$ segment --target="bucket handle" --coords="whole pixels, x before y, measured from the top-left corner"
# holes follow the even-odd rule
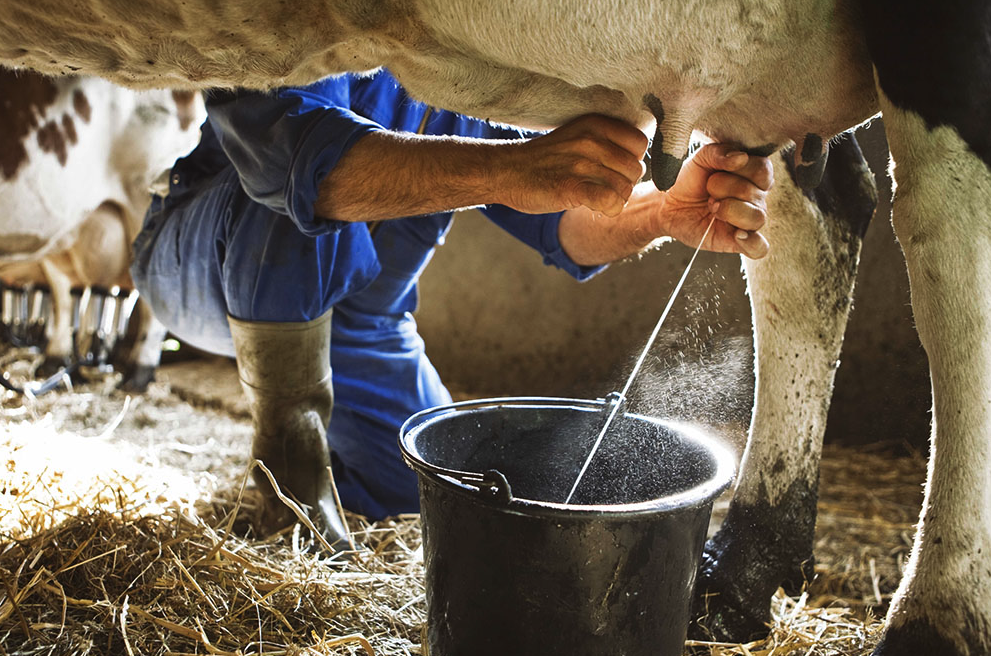
[[[413,415],[405,422],[400,431],[401,439],[415,426],[441,410],[448,412],[473,408],[498,407],[505,405],[529,405],[593,407],[600,405],[607,408],[607,402],[614,402],[615,391],[608,399],[589,400],[549,397],[514,397],[461,401],[437,408],[428,408]],[[513,501],[510,484],[503,474],[497,470],[491,469],[483,473],[462,471],[436,466],[419,457],[411,458],[404,450],[404,456],[413,468],[451,479],[459,483],[464,487],[473,488],[482,495],[507,504]]]
[[[437,475],[453,479],[464,486],[477,489],[480,494],[508,504],[513,500],[510,484],[503,474],[494,468],[482,473],[470,472],[455,470],[440,467],[421,460],[416,463],[417,467]]]

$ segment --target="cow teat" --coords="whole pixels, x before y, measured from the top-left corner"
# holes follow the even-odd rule
[[[819,185],[822,179],[828,156],[828,143],[820,135],[813,133],[807,133],[800,143],[796,143],[795,158],[795,182],[803,189],[814,189]]]
[[[662,191],[669,189],[675,182],[687,155],[693,125],[691,121],[687,121],[672,112],[666,112],[661,100],[653,94],[646,94],[643,99],[644,103],[656,120],[655,134],[650,149],[650,174],[655,186]]]

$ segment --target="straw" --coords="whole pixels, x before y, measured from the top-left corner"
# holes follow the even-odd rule
[[[70,394],[56,393],[32,401],[0,395],[0,551],[0,653],[94,656],[105,654],[218,654],[408,656],[424,654],[425,600],[422,536],[417,516],[405,516],[373,524],[349,514],[355,540],[367,548],[345,561],[331,559],[298,523],[275,536],[260,537],[255,522],[262,498],[244,474],[249,464],[250,420],[181,401],[165,384],[156,383],[147,394],[133,397],[124,414],[124,395],[113,391],[114,379],[96,379]],[[692,642],[689,649],[713,656],[868,656],[879,639],[883,617],[909,554],[925,476],[925,459],[918,454],[894,456],[883,449],[824,447],[816,541],[816,579],[794,598],[779,590],[773,601],[769,636],[750,643]]]

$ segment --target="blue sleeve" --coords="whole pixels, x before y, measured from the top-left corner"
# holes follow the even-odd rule
[[[558,228],[563,212],[540,214],[526,214],[502,205],[489,205],[478,209],[495,223],[521,241],[539,252],[543,257],[544,264],[557,266],[579,281],[585,281],[605,269],[605,265],[597,266],[584,266],[576,264],[562,249],[558,236]]]
[[[250,198],[280,213],[288,215],[305,235],[314,236],[340,231],[348,223],[314,217],[314,207],[320,182],[331,172],[341,158],[361,136],[383,128],[342,106],[334,104],[334,93],[315,93],[316,86],[303,89],[286,89],[273,93],[242,91],[212,91],[206,102],[210,122],[217,133],[223,148],[238,172],[242,186]],[[337,86],[342,99],[347,99],[347,85],[343,82]],[[324,84],[334,90],[333,81]]]

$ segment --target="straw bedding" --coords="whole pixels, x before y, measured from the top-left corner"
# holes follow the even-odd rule
[[[365,548],[345,558],[329,558],[298,526],[262,540],[253,528],[258,498],[247,481],[249,422],[219,409],[188,404],[159,382],[144,396],[128,398],[112,389],[113,377],[99,377],[85,387],[32,400],[3,395],[0,439],[0,654],[355,654],[383,656],[420,654],[425,611],[419,525],[414,516],[369,525],[349,514],[356,538]],[[790,598],[780,591],[774,601],[774,622],[768,640],[744,645],[694,643],[695,650],[715,656],[866,655],[877,641],[880,621],[907,556],[921,498],[924,462],[920,456],[895,458],[882,452],[826,448],[817,539],[817,577],[800,597]]]

